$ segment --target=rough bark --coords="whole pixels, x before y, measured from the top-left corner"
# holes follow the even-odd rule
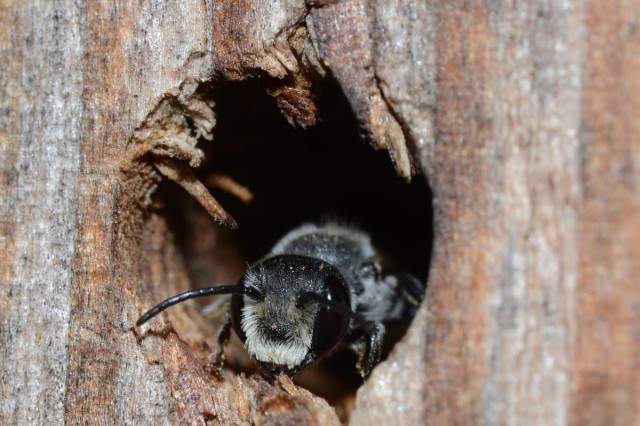
[[[209,350],[200,337],[212,331],[182,308],[142,330],[132,327],[141,312],[155,301],[190,286],[165,219],[153,209],[154,192],[160,179],[178,180],[223,223],[224,213],[184,170],[203,161],[197,142],[209,139],[216,119],[209,87],[247,78],[260,78],[289,121],[303,127],[315,123],[314,79],[334,77],[342,87],[367,138],[377,147],[387,148],[401,176],[421,170],[434,191],[435,237],[428,296],[407,336],[358,392],[352,423],[445,424],[635,424],[640,422],[640,256],[640,23],[640,2],[633,0],[608,2],[555,1],[503,2],[345,0],[337,2],[286,1],[84,2],[35,1],[0,5],[0,159],[1,288],[0,303],[0,424],[299,422],[325,424],[339,421],[327,403],[287,383],[271,385],[258,376],[214,375],[202,369],[202,355]]]

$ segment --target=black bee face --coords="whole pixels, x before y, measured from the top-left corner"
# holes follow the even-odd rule
[[[243,341],[250,355],[254,357],[263,371],[271,376],[276,376],[281,372],[291,376],[334,348],[343,338],[348,330],[350,318],[341,311],[351,311],[349,292],[343,278],[336,268],[315,258],[295,255],[279,255],[264,260],[255,265],[241,280],[241,285],[254,288],[259,297],[237,294],[232,297],[232,322],[237,333]]]

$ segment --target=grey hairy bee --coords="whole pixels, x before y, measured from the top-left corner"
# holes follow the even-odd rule
[[[145,313],[137,322],[138,327],[170,306],[195,297],[225,294],[230,295],[231,301],[227,317],[218,334],[217,364],[222,364],[224,348],[229,340],[232,327],[243,343],[247,351],[266,375],[275,378],[282,372],[291,377],[315,361],[328,355],[339,347],[347,347],[359,355],[357,368],[361,376],[366,379],[375,365],[380,361],[386,323],[411,319],[424,295],[424,286],[413,275],[386,271],[383,257],[375,250],[368,235],[360,230],[334,223],[321,225],[307,224],[291,231],[276,243],[271,252],[249,268],[236,285],[219,286],[187,291],[162,302]]]

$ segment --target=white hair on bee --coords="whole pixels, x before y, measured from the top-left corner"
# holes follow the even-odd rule
[[[244,274],[244,278],[246,282],[249,286],[257,287],[259,284],[261,271],[263,268],[261,264],[256,266],[249,266]]]
[[[245,298],[245,305],[241,317],[241,325],[246,335],[245,347],[250,354],[260,361],[289,366],[299,365],[307,355],[311,347],[315,315],[308,309],[288,309],[290,313],[286,321],[296,325],[294,333],[288,334],[283,342],[275,341],[264,333],[259,321],[267,316],[265,307],[263,303],[257,303],[249,298]],[[281,321],[286,318],[277,318]],[[287,303],[294,306],[294,303]]]
[[[358,303],[363,306],[362,311],[363,316],[371,321],[392,320],[397,320],[401,318],[403,311],[405,307],[405,303],[398,303],[398,299],[394,296],[397,294],[399,281],[396,276],[387,276],[381,281],[376,282],[376,280],[372,278],[363,279],[363,291],[358,298]]]

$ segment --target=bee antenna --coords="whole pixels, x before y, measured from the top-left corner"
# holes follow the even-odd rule
[[[339,304],[327,299],[326,297],[320,294],[312,292],[304,292],[300,297],[307,300],[312,301],[316,303],[334,311],[342,315],[350,318],[364,326],[370,325],[370,321],[368,321],[361,315],[355,312],[349,308],[341,304]]]
[[[243,294],[254,299],[259,299],[264,297],[260,291],[254,287],[248,287],[238,284],[234,285],[217,286],[191,290],[182,293],[165,300],[149,310],[136,322],[136,326],[140,326],[161,312],[170,307],[186,300],[199,297],[226,294]]]

